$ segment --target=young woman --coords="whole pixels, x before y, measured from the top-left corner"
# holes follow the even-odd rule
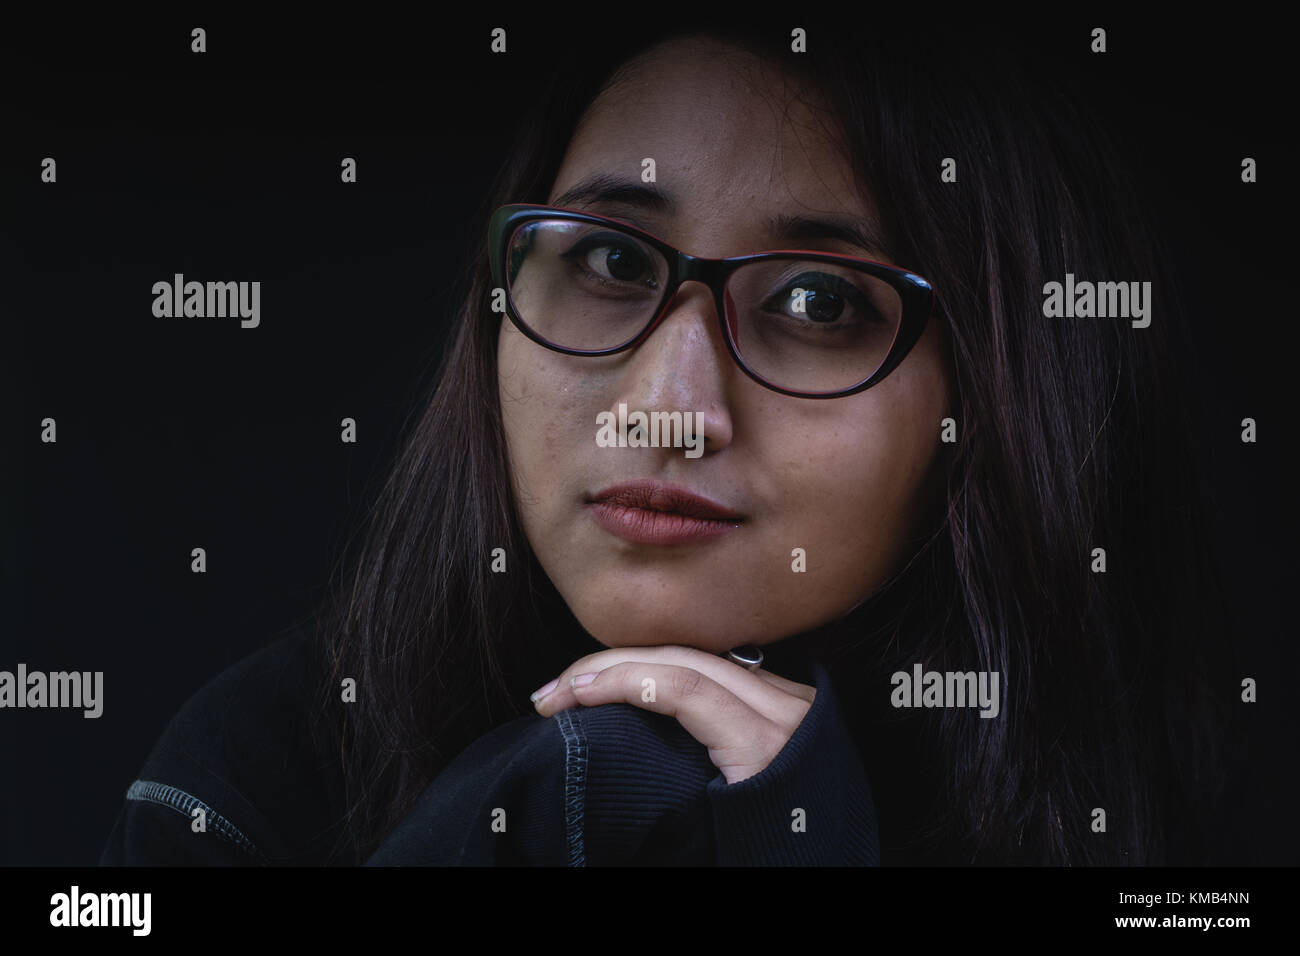
[[[367,540],[320,631],[276,645],[199,695],[152,756],[105,859],[376,863],[1203,863],[1223,744],[1206,670],[1222,617],[1213,569],[1202,564],[1201,509],[1176,335],[1178,303],[1135,195],[1098,123],[1066,96],[967,45],[845,28],[794,51],[788,31],[683,33],[569,58],[519,137],[476,226],[475,264],[436,387],[381,493]],[[1152,284],[1155,320],[1047,315],[1045,286],[1077,280]],[[193,757],[217,707],[249,723]],[[199,808],[220,820],[227,835],[202,841],[173,811]],[[271,698],[289,724],[278,742],[249,747]],[[682,430],[625,435],[638,421],[675,422]]]

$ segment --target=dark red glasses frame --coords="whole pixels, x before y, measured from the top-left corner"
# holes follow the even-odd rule
[[[655,236],[619,220],[563,208],[526,204],[507,204],[494,211],[489,224],[489,257],[494,286],[505,290],[507,315],[522,334],[548,349],[565,354],[594,356],[614,354],[636,347],[652,333],[667,312],[666,308],[683,282],[692,280],[704,283],[712,290],[717,314],[728,350],[740,369],[756,383],[782,394],[805,398],[836,398],[858,393],[878,383],[901,363],[922,333],[933,306],[934,293],[928,281],[914,273],[865,258],[806,250],[778,250],[722,259],[709,259],[689,255]],[[739,353],[727,323],[723,293],[726,280],[739,267],[755,261],[790,258],[843,264],[881,279],[897,290],[902,307],[899,329],[883,362],[869,377],[851,387],[830,392],[807,392],[788,389],[770,382],[750,368]],[[662,298],[644,329],[620,346],[597,350],[577,350],[557,345],[532,330],[519,315],[510,296],[504,270],[507,247],[516,230],[525,223],[545,219],[556,219],[611,227],[631,235],[662,253],[670,269]]]

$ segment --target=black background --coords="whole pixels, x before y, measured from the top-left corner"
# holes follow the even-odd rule
[[[104,716],[88,721],[77,711],[0,710],[0,865],[94,864],[134,775],[171,716],[204,682],[297,623],[323,595],[332,565],[364,511],[437,360],[477,211],[540,72],[556,69],[638,18],[685,15],[681,8],[556,8],[557,22],[497,10],[433,24],[399,17],[217,20],[208,16],[56,21],[8,29],[3,36],[2,330],[0,669],[104,671]],[[1296,635],[1282,597],[1297,571],[1293,501],[1295,308],[1292,170],[1293,52],[1280,22],[1166,22],[1100,12],[994,25],[1011,47],[1088,93],[1115,125],[1174,248],[1190,314],[1182,331],[1194,343],[1212,413],[1203,424],[1223,534],[1232,605],[1247,672],[1261,687],[1247,715],[1255,784],[1226,821],[1245,863],[1296,863],[1300,854],[1294,819]],[[188,279],[262,281],[261,327],[243,330],[238,320],[154,319],[151,286],[179,271]],[[784,19],[774,29],[806,26],[813,56],[818,29],[835,29],[833,15]],[[1259,421],[1259,443],[1242,444],[1239,423],[1247,415]],[[1107,27],[1109,53],[1089,53],[1091,27]],[[919,15],[899,28],[955,28],[951,21]],[[208,29],[208,53],[189,53],[191,27]],[[489,53],[489,31],[508,29],[508,54]],[[341,418],[357,419],[359,443],[339,442]],[[357,158],[358,183],[340,183],[340,159]],[[58,184],[39,182],[43,157],[58,160]],[[1259,183],[1240,182],[1242,157],[1258,160]],[[190,573],[191,548],[207,549],[207,574]],[[40,442],[40,421],[57,419],[58,444]]]

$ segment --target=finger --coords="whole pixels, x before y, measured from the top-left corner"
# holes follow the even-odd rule
[[[707,658],[731,663],[718,655],[682,645],[630,645],[608,648],[588,655],[575,661],[566,669],[565,673],[597,672],[622,660],[634,659],[656,660],[688,666],[708,663]]]
[[[760,667],[749,672],[782,691],[805,700],[809,704],[813,703],[817,688],[790,680],[765,670]]]
[[[598,673],[594,681],[574,691],[580,706],[589,707],[609,703],[624,703],[673,717],[693,738],[710,749],[710,757],[718,767],[767,763],[789,736],[779,725],[754,709],[724,686],[698,671],[688,667],[632,661],[616,664]]]
[[[577,703],[570,680],[585,673],[597,673],[620,663],[634,661],[642,663],[689,667],[698,671],[723,686],[763,715],[775,721],[783,721],[798,709],[797,702],[792,701],[789,693],[719,656],[697,649],[672,645],[668,646],[613,648],[587,656],[577,661],[561,674],[554,690],[534,705],[540,715],[550,716]]]

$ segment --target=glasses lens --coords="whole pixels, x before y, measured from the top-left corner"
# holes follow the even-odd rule
[[[726,319],[738,354],[755,374],[781,388],[814,394],[849,389],[869,378],[887,358],[901,325],[902,299],[891,284],[850,264],[798,259],[772,259],[746,264],[731,275],[725,288]]]
[[[663,296],[668,274],[668,263],[658,251],[626,233],[601,225],[558,219],[528,221],[513,233],[506,250],[507,292],[518,316],[532,331],[554,345],[575,350],[599,350],[619,347],[637,336],[650,321]]]

